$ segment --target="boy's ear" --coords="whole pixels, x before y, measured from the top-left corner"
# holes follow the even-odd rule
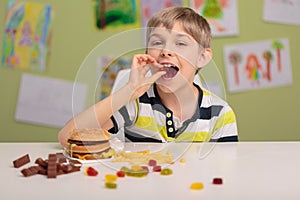
[[[213,54],[211,49],[209,48],[205,48],[204,50],[200,52],[199,61],[197,62],[199,62],[197,66],[199,69],[203,67],[210,62],[212,58],[212,54]]]

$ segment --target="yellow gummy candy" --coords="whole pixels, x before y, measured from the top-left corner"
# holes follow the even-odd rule
[[[106,175],[105,176],[105,182],[115,182],[117,179],[117,175],[113,174],[108,174]]]
[[[199,182],[195,182],[190,185],[190,189],[195,190],[200,190],[204,188],[204,187],[203,183]]]

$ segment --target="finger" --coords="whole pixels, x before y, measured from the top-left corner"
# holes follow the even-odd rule
[[[153,75],[149,77],[149,81],[154,82],[159,79],[159,78],[165,74],[167,73],[164,71],[159,71],[153,74]]]

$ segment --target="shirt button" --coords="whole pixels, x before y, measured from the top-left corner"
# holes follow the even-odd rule
[[[173,132],[173,128],[169,128],[168,130],[169,132]]]
[[[167,123],[168,125],[172,125],[172,121],[170,120],[168,120]]]
[[[169,112],[165,114],[167,115],[166,116],[169,118],[171,117],[171,113]]]

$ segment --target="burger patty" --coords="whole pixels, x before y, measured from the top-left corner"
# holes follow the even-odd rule
[[[87,146],[92,145],[103,144],[108,142],[108,140],[98,141],[82,141],[70,139],[68,139],[68,142],[71,144],[76,144],[78,146]]]

